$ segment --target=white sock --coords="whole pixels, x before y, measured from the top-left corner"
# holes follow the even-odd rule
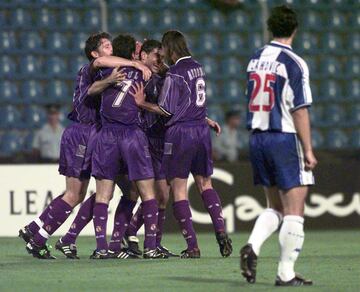
[[[279,240],[281,252],[280,257],[278,268],[278,276],[284,281],[289,281],[295,277],[294,265],[298,257],[303,245],[304,239],[304,232],[303,228],[304,218],[299,216],[292,215],[288,215],[283,218],[283,223],[279,235]]]
[[[50,238],[50,236],[46,230],[42,228],[40,228],[38,232],[39,232],[39,233],[43,238],[48,239]]]
[[[261,246],[270,236],[272,234],[277,230],[281,221],[282,217],[281,213],[280,213],[273,209],[267,208],[260,214],[256,221],[251,234],[247,243],[251,244],[254,251],[257,256],[259,255]]]
[[[39,217],[35,219],[34,222],[41,228],[43,226],[43,222]]]

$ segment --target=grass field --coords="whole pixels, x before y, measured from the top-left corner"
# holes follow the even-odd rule
[[[203,258],[196,260],[182,260],[175,258],[167,260],[148,261],[142,260],[113,260],[91,261],[88,257],[94,246],[94,239],[90,237],[81,237],[78,241],[79,254],[82,259],[77,261],[67,260],[56,251],[52,252],[59,258],[53,261],[43,261],[33,258],[26,253],[23,242],[17,238],[0,238],[0,291],[107,291],[111,290],[124,291],[253,291],[289,290],[282,288],[275,288],[273,284],[276,273],[278,250],[277,236],[273,236],[263,247],[261,258],[258,265],[258,276],[256,285],[247,284],[240,275],[239,266],[238,251],[248,238],[248,234],[232,234],[234,253],[230,258],[223,259],[219,255],[213,234],[199,234],[199,242]],[[304,248],[297,266],[297,271],[314,280],[314,286],[294,289],[304,289],[308,291],[359,291],[360,251],[359,231],[344,231],[322,232],[306,232],[306,239]],[[183,238],[176,234],[164,236],[164,245],[175,251],[180,251],[184,246]],[[50,240],[54,244],[57,238]]]

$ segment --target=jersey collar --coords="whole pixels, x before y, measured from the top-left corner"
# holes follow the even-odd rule
[[[286,48],[292,50],[292,47],[288,45],[275,41],[271,41],[270,44],[270,45],[282,48]]]
[[[185,56],[181,58],[180,58],[176,61],[175,65],[182,60],[191,58],[191,56]]]

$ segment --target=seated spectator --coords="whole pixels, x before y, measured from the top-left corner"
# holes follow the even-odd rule
[[[238,149],[239,151],[238,142],[238,129],[240,125],[240,115],[238,111],[232,111],[226,112],[225,117],[225,124],[222,128],[222,134],[218,137],[215,138],[213,142],[214,146],[214,160],[225,160],[231,162],[235,162],[238,158]]]
[[[35,132],[33,143],[33,152],[34,156],[38,158],[38,161],[45,162],[57,162],[59,159],[61,138],[64,128],[60,123],[60,115],[58,107],[51,105],[47,107],[47,121],[42,128]]]

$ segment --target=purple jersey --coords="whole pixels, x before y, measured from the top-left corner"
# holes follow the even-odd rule
[[[139,119],[140,111],[133,97],[129,92],[132,86],[135,82],[140,83],[145,83],[143,79],[141,71],[138,70],[132,67],[123,67],[122,70],[126,75],[124,80],[117,84],[110,86],[103,91],[102,95],[100,112],[102,124],[104,125],[109,124],[114,124],[133,125],[139,123]],[[114,68],[108,68],[99,70],[95,79],[97,80],[102,79],[110,75]]]
[[[205,119],[207,110],[206,107],[205,80],[205,74],[201,65],[190,56],[180,58],[173,66],[172,65],[166,75],[166,77],[159,99],[159,106],[164,113],[168,116],[171,117],[166,124],[166,126],[171,126],[176,123],[182,122],[201,121]]]
[[[148,137],[159,138],[163,138],[166,130],[165,124],[167,119],[160,115],[147,111],[142,111],[142,126]],[[158,103],[158,98],[160,94],[162,87],[164,83],[165,77],[155,74],[153,74],[151,78],[145,87],[146,101],[153,103]]]
[[[99,108],[100,110],[100,96],[89,96],[87,92],[90,87],[94,81],[94,75],[91,69],[91,63],[85,65],[78,71],[75,90],[73,96],[73,109],[71,113],[69,113],[68,117],[70,120],[84,124],[93,124],[100,122]]]

